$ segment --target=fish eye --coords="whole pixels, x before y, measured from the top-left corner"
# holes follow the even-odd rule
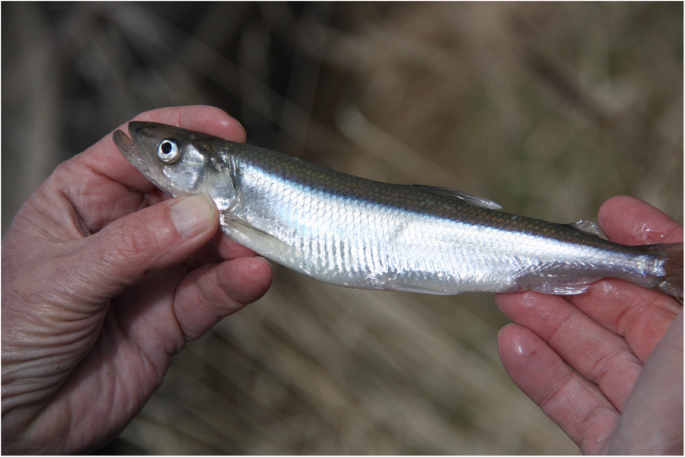
[[[161,161],[165,163],[170,164],[177,162],[180,158],[181,154],[176,141],[172,139],[165,139],[159,143],[157,154]]]

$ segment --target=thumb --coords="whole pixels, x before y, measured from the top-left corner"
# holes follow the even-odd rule
[[[178,197],[128,215],[112,223],[96,234],[86,238],[88,244],[82,258],[82,275],[91,291],[111,297],[119,294],[127,287],[136,283],[148,272],[157,270],[177,264],[187,259],[212,239],[217,230],[219,217],[215,205],[208,197],[201,195]]]

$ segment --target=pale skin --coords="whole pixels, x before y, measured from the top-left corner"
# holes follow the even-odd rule
[[[160,385],[173,355],[209,330],[219,320],[261,297],[270,285],[273,273],[269,263],[218,233],[218,212],[211,201],[203,197],[170,200],[143,176],[117,151],[110,134],[91,148],[59,166],[46,182],[29,197],[14,219],[2,243],[2,446],[5,453],[68,453],[92,451],[118,435]],[[207,107],[164,108],[139,115],[137,119],[166,123],[204,132],[235,141],[245,141],[245,132],[239,123],[218,109]],[[183,262],[193,255],[200,267],[191,271]]]
[[[71,453],[92,451],[118,435],[161,384],[172,356],[221,320],[262,296],[271,284],[272,272],[269,263],[218,233],[218,214],[212,203],[203,197],[168,199],[123,158],[108,135],[92,147],[61,165],[24,203],[2,241],[2,450],[6,453]],[[499,336],[500,356],[512,379],[586,452],[682,452],[682,318],[680,305],[668,296],[613,279],[596,282],[587,294],[568,298],[528,293],[497,296],[498,306],[519,325],[506,326]],[[640,200],[623,198],[611,199],[600,210],[600,221],[609,238],[628,244],[682,241],[682,226]],[[236,141],[245,141],[245,132],[236,120],[214,107],[164,108],[142,114],[135,119],[166,123]],[[193,268],[185,261],[194,254]]]
[[[586,294],[564,297],[530,292],[496,295],[497,306],[515,323],[503,328],[498,337],[499,354],[506,370],[517,385],[587,454],[683,454],[683,323],[682,306],[672,297],[616,279],[606,279],[594,283]],[[629,245],[682,242],[683,227],[654,207],[632,197],[616,197],[604,203],[599,212],[600,225],[610,240]]]

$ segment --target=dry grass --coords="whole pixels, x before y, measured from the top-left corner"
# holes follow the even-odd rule
[[[683,221],[683,19],[681,3],[512,3],[160,4],[3,4],[2,177],[3,232],[26,195],[59,163],[142,110],[177,104],[206,103],[222,107],[243,122],[252,142],[361,176],[385,181],[451,186],[496,200],[509,211],[561,222],[595,218],[601,202],[616,194],[629,194],[645,200]],[[274,287],[260,302],[230,318],[175,358],[165,384],[121,436],[140,453],[315,453],[319,454],[454,453],[575,453],[578,449],[509,381],[496,355],[496,334],[507,321],[497,310],[490,294],[443,297],[350,290],[324,285],[277,267]]]

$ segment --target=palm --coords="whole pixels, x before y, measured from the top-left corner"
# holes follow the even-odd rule
[[[504,295],[497,296],[497,304],[517,325],[507,327],[500,333],[499,348],[503,364],[516,384],[541,407],[579,446],[584,453],[597,453],[610,451],[647,453],[669,451],[682,452],[682,318],[669,329],[682,309],[677,301],[658,292],[647,290],[619,280],[607,279],[594,284],[587,293],[566,298],[532,293]],[[609,238],[627,244],[645,244],[651,242],[676,242],[682,240],[682,227],[663,214],[643,203],[631,198],[617,198],[607,202],[600,212],[600,220]],[[676,417],[669,417],[670,426],[656,425],[655,419],[666,414],[670,407]],[[648,231],[633,229],[639,221],[652,221]],[[646,408],[653,410],[656,404],[662,409],[650,415]],[[647,399],[641,392],[647,390],[654,394]],[[666,367],[665,372],[654,367]],[[676,424],[680,416],[680,431]]]
[[[159,272],[137,286],[128,290],[113,300],[104,319],[102,329],[95,343],[50,403],[49,407],[58,410],[69,409],[72,419],[62,436],[69,434],[71,442],[64,444],[67,449],[73,446],[80,447],[81,443],[92,443],[99,437],[111,438],[120,432],[130,418],[134,416],[161,383],[169,365],[170,356],[184,347],[185,341],[178,324],[170,327],[165,324],[171,319],[175,319],[173,312],[173,296],[180,279],[184,274],[183,268],[178,267]],[[67,427],[57,420],[52,427]],[[93,422],[92,417],[99,417],[99,422]]]

